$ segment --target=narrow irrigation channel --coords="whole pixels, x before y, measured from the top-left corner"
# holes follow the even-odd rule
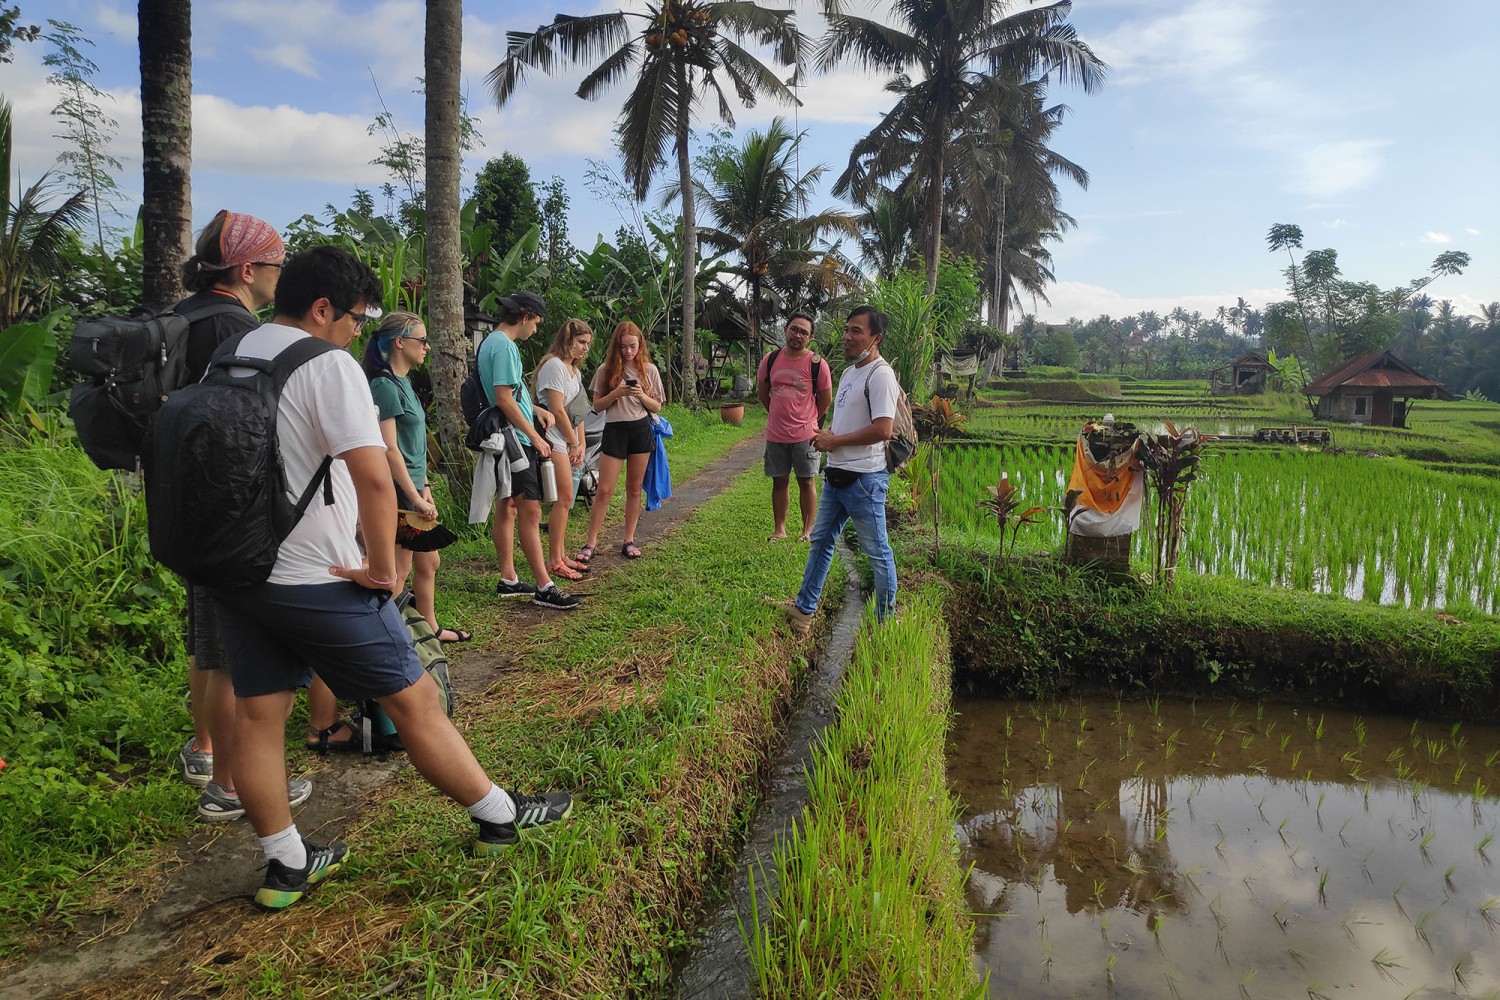
[[[802,695],[792,710],[780,749],[771,762],[764,794],[752,817],[745,844],[736,860],[734,879],[723,899],[708,913],[699,933],[696,945],[677,976],[677,1000],[745,1000],[755,994],[756,979],[746,940],[752,909],[751,879],[753,874],[762,922],[769,917],[776,887],[772,855],[778,841],[809,800],[805,781],[816,741],[832,720],[846,665],[851,657],[866,598],[850,551],[842,542],[838,550],[846,571],[844,595],[836,620],[810,671]]]

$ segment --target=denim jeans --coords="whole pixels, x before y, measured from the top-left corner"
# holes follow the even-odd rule
[[[795,600],[796,607],[809,615],[816,611],[826,576],[833,559],[835,544],[847,521],[854,520],[859,543],[873,570],[877,618],[882,621],[894,611],[897,588],[896,567],[886,531],[885,507],[889,478],[885,471],[863,473],[855,483],[845,488],[836,487],[825,480],[811,537],[811,546],[801,588]]]

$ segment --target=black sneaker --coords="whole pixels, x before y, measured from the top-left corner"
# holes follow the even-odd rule
[[[499,824],[476,820],[479,830],[473,844],[474,855],[482,857],[498,853],[519,842],[519,829],[545,825],[566,819],[571,813],[572,805],[571,795],[564,792],[550,792],[540,796],[530,796],[511,792],[517,811],[516,819],[509,823]]]
[[[496,585],[496,595],[503,598],[532,598],[537,592],[537,587],[520,579],[516,583],[508,584],[502,579]]]
[[[545,589],[536,591],[531,601],[534,605],[555,610],[575,610],[581,605],[581,598],[564,592],[554,584]]]
[[[311,888],[337,871],[347,854],[347,847],[339,842],[319,848],[304,840],[307,856],[307,865],[301,870],[292,870],[279,860],[268,860],[264,884],[255,892],[254,901],[260,908],[273,911],[287,908],[302,899]]]

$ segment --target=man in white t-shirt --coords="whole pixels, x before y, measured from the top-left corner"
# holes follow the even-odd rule
[[[519,828],[565,819],[572,807],[565,792],[525,797],[494,786],[442,709],[436,685],[420,665],[390,591],[400,586],[395,567],[396,498],[376,411],[362,368],[345,349],[322,353],[295,370],[285,384],[277,410],[277,434],[290,497],[298,496],[330,455],[331,503],[320,494],[281,545],[267,582],[246,588],[211,588],[223,607],[222,624],[236,701],[238,795],[268,857],[264,883],[254,896],[258,906],[274,910],[289,906],[339,867],[348,851],[341,843],[319,848],[303,840],[292,821],[286,790],[284,730],[297,691],[317,674],[340,698],[377,700],[393,722],[415,766],[436,788],[466,807],[480,828],[473,845],[476,854],[489,855],[517,841]],[[286,260],[277,289],[274,321],[246,334],[235,353],[267,360],[309,335],[346,349],[366,322],[380,314],[381,287],[373,271],[346,250],[321,245]]]
[[[884,621],[894,610],[897,587],[895,561],[886,532],[885,503],[889,482],[884,445],[892,436],[901,389],[893,369],[880,355],[879,347],[889,323],[885,314],[866,304],[853,309],[846,320],[843,339],[845,356],[851,363],[841,375],[828,428],[820,429],[813,440],[814,448],[827,454],[826,482],[811,535],[811,546],[800,591],[795,599],[783,605],[793,628],[804,635],[810,630],[838,538],[845,524],[853,519],[860,545],[873,570],[877,618]]]

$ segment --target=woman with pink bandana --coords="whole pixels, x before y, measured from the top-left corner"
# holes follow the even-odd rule
[[[261,325],[255,313],[272,302],[286,250],[275,227],[251,215],[220,210],[199,235],[194,253],[183,266],[182,281],[194,293],[173,308],[189,320],[186,363],[188,382],[200,381],[215,350],[230,337]],[[190,696],[195,734],[178,753],[185,780],[203,789],[197,806],[200,818],[211,823],[233,820],[245,815],[235,792],[232,769],[235,702],[221,637],[216,606],[204,588],[188,586],[187,642],[190,661]],[[310,797],[311,783],[302,779],[291,780],[288,794],[294,806]]]

